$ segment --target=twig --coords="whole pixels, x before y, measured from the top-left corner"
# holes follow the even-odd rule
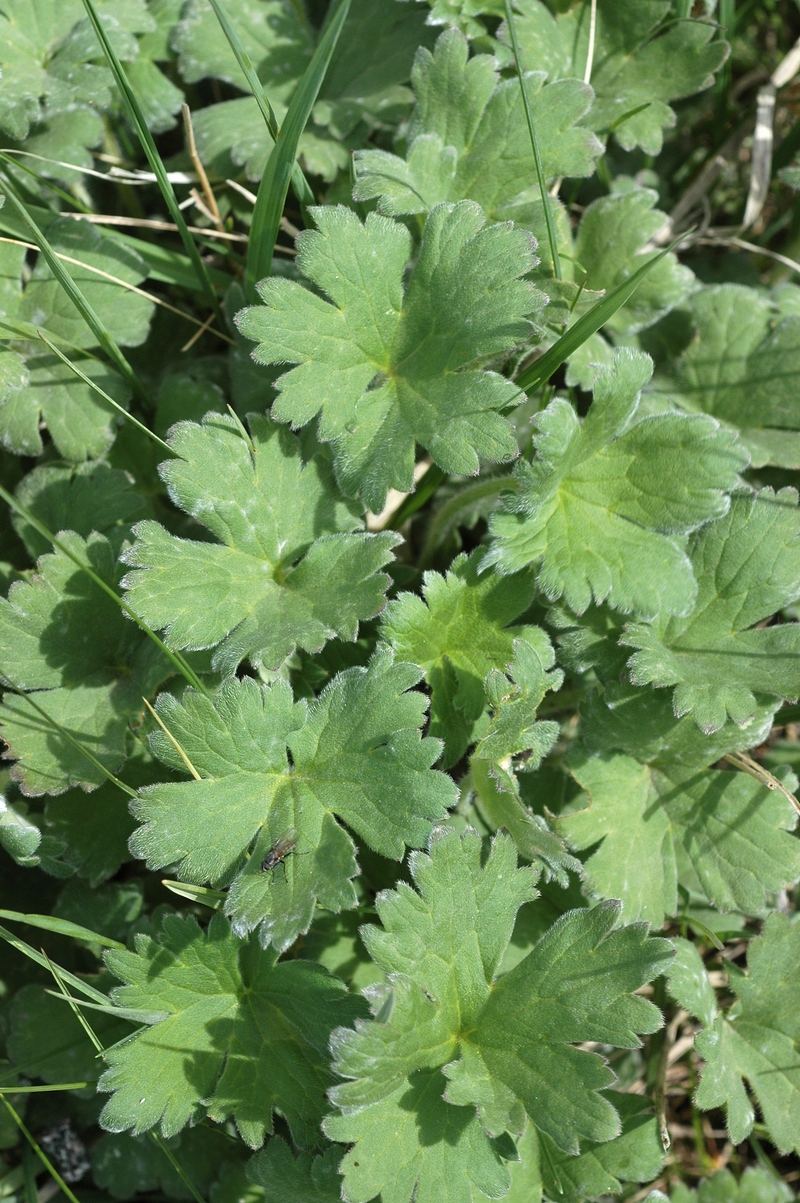
[[[224,231],[225,227],[210,183],[204,167],[198,153],[196,143],[189,106],[185,102],[181,108],[187,144],[192,163],[201,185],[208,210],[208,215],[219,231]]]

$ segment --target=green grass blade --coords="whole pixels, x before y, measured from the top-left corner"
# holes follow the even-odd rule
[[[537,360],[521,373],[516,382],[521,390],[527,392],[536,386],[543,383],[585,342],[612,318],[617,311],[627,302],[653,267],[672,251],[685,235],[649,260],[630,277],[597,303],[572,326]]]
[[[9,492],[0,485],[0,497],[17,513],[33,526],[38,532],[89,576],[99,588],[117,603],[120,607],[157,646],[189,684],[207,695],[208,691],[198,677],[180,654],[169,649],[155,632],[140,618],[125,600],[92,569],[90,565],[84,562]]]
[[[169,445],[111,397],[53,344],[40,328],[37,332],[38,336],[50,350],[56,356],[77,376],[90,388],[137,428],[171,455],[176,456],[177,454]]]
[[[555,229],[549,195],[544,177],[541,158],[526,87],[517,38],[511,0],[505,0],[506,23],[510,34],[518,79],[520,86],[533,154],[538,183],[542,200],[555,278],[560,280],[562,276]]]
[[[161,884],[173,893],[194,902],[202,904],[216,910],[223,906],[227,896],[226,892],[163,878]]]
[[[204,1199],[186,1173],[161,1135],[157,1132],[151,1131],[150,1137],[171,1165],[196,1203],[205,1203]]]
[[[24,205],[7,173],[4,173],[4,186],[7,198],[23,222],[55,277],[97,339],[98,343],[123,377],[128,381],[140,397],[148,399],[147,391],[130,365],[112,336],[108,333],[100,319],[72,278],[66,266],[57,255],[46,237]],[[0,152],[0,158],[4,162],[9,162],[8,156]]]
[[[171,1013],[166,1011],[150,1011],[140,1008],[129,1008],[117,1006],[107,1002],[105,1005],[97,1004],[82,1000],[78,1002],[70,996],[61,992],[46,990],[46,993],[59,1000],[69,1001],[73,1007],[77,1006],[127,1020],[131,1022],[151,1026],[163,1021]]]
[[[12,1087],[0,1086],[0,1094],[25,1094],[59,1092],[84,1089],[94,1084],[87,1082],[74,1082],[49,1085],[25,1086],[14,1086]]]
[[[297,146],[321,87],[350,6],[350,0],[339,0],[326,25],[314,54],[292,97],[283,124],[271,153],[259,187],[253,215],[246,270],[246,291],[250,302],[257,302],[256,283],[271,272],[273,253],[297,152]]]
[[[277,141],[279,134],[279,126],[271,105],[250,59],[245,50],[221,0],[209,0],[239,65],[245,76],[264,119],[273,141]],[[295,161],[291,176],[291,185],[300,204],[305,206],[315,204],[315,198],[312,190],[299,165]]]
[[[28,693],[15,684],[0,665],[0,681],[4,682],[12,693],[23,700],[44,719],[49,730],[54,730],[101,772],[108,781],[132,798],[137,796],[135,791],[113,775],[92,752],[77,739],[64,727],[48,714],[42,706]]]
[[[0,918],[8,921],[19,922],[71,938],[120,949],[125,949],[125,944],[69,921],[52,916],[24,913],[0,909]]]
[[[10,1114],[14,1122],[36,1155],[59,1186],[70,1203],[80,1203],[77,1198],[55,1168],[12,1106],[4,1096],[0,1094],[0,1100]]]
[[[41,953],[0,925],[0,938],[28,958],[49,971],[48,959]],[[64,979],[77,991],[93,1001],[103,1005],[108,1005],[108,997],[76,976],[59,966],[60,971]]]
[[[103,1051],[103,1046],[93,1029],[67,990],[57,967],[47,958],[50,971],[59,988],[59,993],[56,997],[64,999],[67,1003],[98,1054]]]
[[[93,0],[82,0],[111,70],[128,116],[137,133],[151,169],[155,175],[160,191],[174,223],[178,228],[181,239],[199,280],[220,323],[224,322],[218,298],[207,270],[186,223],[164,165],[133,89],[100,20]]]

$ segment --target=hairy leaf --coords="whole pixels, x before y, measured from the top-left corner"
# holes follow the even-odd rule
[[[680,536],[728,509],[728,495],[749,458],[732,434],[704,415],[661,414],[634,421],[640,391],[651,375],[651,360],[638,352],[617,351],[613,367],[597,371],[592,407],[582,425],[568,401],[558,398],[537,416],[536,456],[532,466],[521,460],[517,473],[518,490],[505,499],[505,512],[493,515],[490,525],[494,540],[484,564],[511,573],[540,562],[539,585],[550,598],[562,597],[579,615],[594,601],[607,600],[614,609],[646,615],[688,613],[697,589]]]
[[[539,627],[511,625],[530,605],[534,591],[533,573],[524,572],[508,578],[479,573],[483,552],[479,551],[455,558],[446,578],[432,571],[424,575],[422,599],[405,592],[389,604],[382,625],[382,634],[400,659],[421,665],[431,690],[431,734],[444,740],[444,768],[457,762],[474,739],[487,705],[483,681],[492,669],[503,670],[512,658],[516,638],[538,640],[541,650],[549,646]],[[543,687],[557,688],[558,681],[554,679]]]
[[[627,151],[639,146],[650,155],[661,151],[664,129],[675,125],[676,117],[670,103],[711,86],[715,72],[728,55],[727,43],[713,39],[716,26],[700,20],[668,20],[673,10],[667,0],[598,0],[591,83],[597,97],[588,118],[589,127],[601,134],[613,130],[620,145]],[[583,0],[574,0],[555,16],[541,0],[513,0],[517,10],[516,27],[524,69],[546,70],[550,79],[583,78],[589,53],[589,22]]]
[[[299,960],[276,965],[254,942],[243,944],[232,935],[225,917],[216,914],[204,933],[192,919],[167,916],[157,937],[137,936],[136,951],[112,951],[105,956],[110,970],[126,984],[114,990],[113,999],[119,1006],[164,1012],[164,1017],[104,1054],[108,1065],[99,1088],[113,1094],[102,1111],[101,1122],[108,1130],[142,1132],[157,1126],[168,1137],[205,1115],[220,1121],[233,1117],[244,1140],[256,1148],[273,1128],[273,1108],[279,1108],[299,1145],[315,1144],[329,1078],[327,1046],[331,1029],[364,1013],[359,999],[348,994],[343,984],[317,965]]]
[[[746,1139],[753,1127],[754,1111],[745,1087],[745,1079],[753,1090],[771,1137],[780,1150],[800,1149],[800,1128],[797,1075],[800,1065],[797,1043],[800,1033],[795,1002],[800,971],[800,927],[778,912],[769,915],[762,934],[751,941],[748,950],[748,976],[731,976],[731,986],[738,999],[726,1016],[720,1016],[696,1038],[696,1048],[706,1062],[696,1097],[698,1108],[725,1107],[729,1133],[734,1144]]]
[[[596,1092],[612,1080],[600,1057],[574,1048],[572,1043],[592,1039],[635,1048],[638,1031],[654,1031],[661,1017],[652,1004],[631,995],[672,952],[666,941],[649,941],[643,924],[611,932],[620,911],[616,904],[571,913],[550,929],[533,951],[506,976],[495,977],[519,906],[532,897],[532,874],[516,868],[513,845],[506,835],[495,836],[487,862],[481,864],[481,842],[475,833],[443,829],[435,834],[428,855],[414,854],[411,866],[418,893],[405,884],[376,901],[383,928],[365,928],[362,935],[372,956],[390,975],[391,986],[376,1003],[376,1018],[334,1038],[336,1072],[349,1080],[330,1095],[343,1114],[326,1120],[326,1130],[334,1139],[357,1142],[343,1164],[346,1190],[366,1199],[385,1186],[375,1176],[375,1158],[368,1155],[374,1141],[388,1141],[391,1123],[400,1124],[398,1111],[417,1110],[417,1144],[411,1144],[411,1125],[403,1127],[404,1182],[391,1197],[404,1202],[444,1172],[445,1141],[474,1157],[476,1136],[483,1140],[481,1163],[488,1166],[486,1132],[499,1138],[505,1130],[522,1131],[525,1111],[566,1152],[577,1152],[579,1139],[609,1140],[619,1131],[619,1118],[611,1103]]]
[[[118,769],[125,756],[128,725],[141,716],[146,698],[168,674],[170,668],[164,656],[115,603],[62,551],[41,557],[36,574],[28,581],[19,581],[10,588],[8,600],[0,599],[0,673],[17,688],[30,692],[35,702],[110,771]],[[105,775],[19,694],[7,693],[0,709],[0,728],[16,763],[14,771],[27,794],[60,793],[74,784],[91,789],[105,781]],[[60,536],[65,545],[111,585],[117,584],[119,573],[113,548],[105,537],[96,534],[85,541],[69,532]]]
[[[644,919],[659,927],[666,915],[675,915],[679,906],[678,888],[701,891],[718,910],[739,910],[751,916],[763,913],[769,897],[800,876],[800,844],[791,834],[798,818],[787,798],[742,772],[687,768],[675,762],[647,765],[622,754],[582,754],[572,757],[571,771],[588,796],[588,806],[558,820],[557,829],[574,849],[595,848],[585,866],[589,888],[594,896],[621,898],[625,919]]]
[[[359,623],[381,611],[389,578],[381,572],[399,538],[393,533],[369,534],[353,529],[361,525],[356,510],[338,492],[320,456],[304,466],[297,438],[267,418],[250,415],[251,437],[249,444],[233,417],[209,414],[201,425],[185,422],[174,427],[169,442],[178,457],[163,464],[160,470],[175,504],[203,524],[218,542],[179,540],[154,521],[136,526],[137,543],[123,557],[135,569],[124,578],[131,606],[153,628],[164,629],[168,646],[180,649],[216,648],[212,664],[224,673],[232,673],[243,659],[274,669],[298,646],[316,652],[333,636],[355,640]]]
[[[279,395],[272,416],[301,427],[320,414],[318,437],[332,444],[338,480],[347,494],[359,494],[375,513],[383,507],[389,486],[408,492],[413,487],[414,445],[419,441],[446,472],[468,474],[478,471],[479,456],[495,461],[511,459],[518,450],[509,425],[497,411],[512,404],[516,392],[511,382],[476,365],[508,351],[531,330],[524,317],[541,306],[543,296],[521,278],[534,264],[529,234],[500,225],[486,226],[479,206],[467,201],[436,207],[427,220],[419,255],[404,289],[403,273],[412,248],[406,227],[371,213],[363,226],[352,211],[337,206],[312,210],[318,230],[304,232],[298,239],[298,266],[305,276],[327,294],[329,301],[294,281],[273,278],[258,285],[265,306],[245,310],[237,319],[243,334],[259,343],[253,355],[258,362],[299,364],[278,380]]]
[[[800,626],[794,622],[763,627],[763,621],[800,597],[800,513],[795,489],[763,490],[759,493],[737,492],[727,515],[697,532],[690,543],[689,554],[699,586],[693,609],[684,617],[659,616],[651,625],[638,624],[627,627],[620,642],[637,649],[629,661],[632,682],[660,687],[674,686],[673,705],[676,715],[691,714],[704,732],[717,732],[729,719],[743,725],[755,716],[760,697],[795,698],[800,694]]]
[[[454,29],[441,35],[432,54],[424,48],[417,52],[412,78],[417,102],[409,127],[409,147],[406,160],[385,151],[371,149],[357,152],[355,200],[378,199],[378,211],[390,216],[427,213],[438,203],[468,198],[480,204],[490,220],[513,217],[518,224],[532,225],[538,234],[543,233],[539,190],[532,173],[530,138],[518,79],[500,81],[495,58],[485,54],[468,59],[468,41]],[[545,73],[533,70],[525,80],[545,176],[567,175],[571,177],[589,176],[603,147],[590,130],[578,124],[590,107],[592,91],[573,78],[545,86]]]
[[[181,704],[167,694],[159,697],[158,715],[189,758],[200,779],[145,788],[133,809],[143,825],[133,838],[131,848],[156,869],[176,862],[184,881],[231,885],[225,908],[239,934],[258,928],[263,941],[285,949],[311,922],[315,900],[333,912],[356,903],[351,880],[357,870],[352,840],[334,818],[342,818],[375,852],[399,859],[407,846],[421,846],[456,797],[452,782],[430,768],[441,750],[437,741],[419,738],[426,699],[409,690],[420,677],[414,666],[393,663],[390,652],[377,653],[368,669],[350,669],[338,674],[313,704],[294,703],[289,687],[281,680],[270,688],[249,679],[227,681],[214,701],[189,690]],[[262,866],[270,849],[292,831],[297,843],[282,863],[266,870]],[[152,743],[159,757],[180,771],[187,768],[165,735],[157,734]]]

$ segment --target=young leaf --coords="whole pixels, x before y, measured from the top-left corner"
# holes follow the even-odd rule
[[[591,81],[596,97],[586,124],[599,133],[614,129],[615,138],[626,151],[639,146],[650,155],[661,151],[664,129],[673,127],[677,119],[669,103],[711,86],[715,72],[728,55],[727,43],[713,40],[716,26],[700,20],[664,21],[673,12],[668,0],[598,0]],[[554,16],[541,0],[515,0],[517,30],[524,69],[547,70],[550,79],[583,78],[589,53],[590,22],[586,17],[583,0],[574,0]],[[502,31],[503,40],[509,42],[508,31]]]
[[[431,689],[431,735],[444,740],[443,767],[456,763],[476,736],[477,727],[487,708],[483,681],[492,668],[502,670],[512,658],[515,638],[527,638],[548,645],[542,631],[537,627],[509,625],[530,606],[535,588],[532,574],[526,571],[504,579],[490,573],[479,575],[483,550],[456,557],[446,578],[434,572],[425,573],[422,589],[424,600],[406,592],[389,604],[382,624],[382,634],[399,659],[419,664]],[[558,687],[554,680],[549,687]]]
[[[407,159],[372,148],[357,152],[354,197],[359,202],[378,198],[378,211],[389,216],[426,213],[439,203],[469,198],[481,205],[490,221],[513,217],[517,223],[530,224],[531,213],[541,214],[539,191],[533,177],[531,143],[518,79],[500,81],[495,58],[484,54],[468,59],[468,40],[453,28],[441,35],[432,54],[423,48],[418,51],[411,78],[418,101],[409,126]],[[573,177],[589,176],[603,148],[591,131],[578,124],[591,105],[592,90],[573,78],[545,86],[545,73],[535,70],[524,77],[546,178],[564,174]],[[541,215],[535,224],[537,234],[545,233]]]
[[[37,575],[13,585],[6,600],[0,598],[0,674],[9,673],[15,687],[29,691],[48,716],[65,728],[111,772],[124,761],[129,723],[142,715],[142,697],[149,695],[170,672],[166,659],[105,593],[60,550],[40,558]],[[0,725],[16,765],[13,771],[28,794],[60,793],[74,784],[91,789],[107,780],[101,771],[20,696],[7,692],[0,708]],[[113,586],[118,582],[119,571],[114,550],[104,536],[94,535],[86,541],[66,531],[60,540],[81,558],[85,558],[100,577]]]
[[[392,532],[373,534],[353,530],[360,525],[357,509],[339,495],[321,456],[303,465],[298,439],[266,417],[250,415],[251,441],[249,446],[234,418],[209,413],[201,425],[185,422],[173,428],[169,442],[178,457],[161,465],[160,472],[175,503],[209,529],[219,542],[202,542],[176,538],[155,522],[140,523],[135,529],[138,541],[123,557],[134,570],[124,578],[131,606],[151,626],[165,629],[168,646],[177,649],[216,648],[212,665],[229,674],[247,657],[253,664],[275,669],[297,646],[316,652],[332,637],[355,640],[359,623],[382,610],[389,577],[380,572],[400,538]]]
[[[199,780],[146,787],[132,809],[143,823],[130,846],[155,869],[177,862],[183,879],[196,883],[232,883],[225,908],[239,935],[258,927],[264,943],[286,949],[310,925],[315,901],[335,912],[356,902],[350,880],[357,871],[352,840],[334,818],[336,814],[376,852],[399,860],[406,846],[421,846],[455,800],[455,785],[442,774],[429,769],[441,750],[437,741],[419,738],[426,702],[421,694],[407,691],[419,680],[420,671],[411,665],[393,664],[390,652],[377,652],[368,669],[351,669],[338,674],[313,704],[294,703],[289,687],[280,680],[270,688],[249,679],[226,681],[214,702],[188,691],[182,704],[167,694],[160,697],[156,711],[200,775]],[[151,738],[158,757],[183,773],[186,767],[165,734],[159,733]],[[269,852],[289,832],[296,832],[296,848],[279,864],[262,868]],[[218,821],[221,811],[227,815],[223,829]]]
[[[107,967],[126,984],[113,992],[114,1003],[124,1008],[157,1007],[169,1015],[104,1054],[109,1067],[100,1081],[100,1089],[113,1094],[102,1111],[101,1122],[108,1130],[139,1133],[158,1126],[166,1138],[207,1114],[218,1121],[233,1118],[244,1141],[256,1148],[273,1128],[273,1108],[279,1108],[299,1145],[315,1144],[330,1079],[327,1045],[331,1029],[364,1013],[363,1003],[320,966],[300,959],[278,965],[253,942],[243,944],[231,934],[227,921],[217,913],[204,933],[193,920],[167,915],[157,936],[136,936],[136,951],[108,952]]]
[[[650,239],[664,224],[667,215],[653,208],[659,196],[652,189],[634,188],[629,191],[599,198],[587,207],[582,217],[575,243],[576,275],[579,280],[585,276],[585,286],[591,290],[609,292],[629,278],[633,271],[658,255],[658,251],[642,252]],[[606,325],[617,337],[635,333],[652,325],[686,298],[694,282],[694,274],[671,253],[657,262],[629,302],[617,311]]]
[[[654,1031],[661,1021],[656,1007],[631,993],[660,971],[660,964],[673,954],[667,941],[648,940],[644,924],[613,931],[620,907],[605,903],[591,911],[573,911],[554,925],[524,960],[505,976],[495,977],[520,904],[534,897],[532,872],[515,868],[515,852],[508,836],[495,836],[488,859],[481,864],[481,840],[469,829],[462,838],[451,827],[435,833],[428,855],[415,854],[410,862],[418,894],[405,884],[376,900],[383,927],[361,931],[371,955],[390,975],[394,1006],[388,1001],[373,1020],[334,1036],[336,1072],[352,1080],[334,1089],[330,1095],[343,1114],[326,1119],[325,1129],[333,1139],[357,1142],[343,1163],[346,1194],[365,1199],[384,1187],[391,1170],[374,1152],[396,1122],[402,1131],[404,1175],[391,1197],[405,1203],[417,1185],[418,1197],[453,1164],[446,1143],[463,1150],[461,1159],[478,1155],[486,1173],[491,1149],[486,1135],[522,1130],[525,1111],[562,1149],[575,1153],[580,1139],[609,1140],[619,1131],[619,1117],[610,1102],[596,1093],[613,1079],[599,1056],[573,1048],[574,1043],[590,1039],[635,1048],[638,1031]],[[400,1116],[413,1108],[417,1113],[415,1144],[412,1126]]]
[[[535,262],[529,234],[500,225],[486,226],[479,206],[467,201],[436,207],[427,220],[419,256],[404,289],[403,275],[412,247],[406,227],[371,213],[363,226],[353,212],[337,206],[312,210],[318,229],[299,235],[298,264],[304,275],[328,295],[330,302],[294,281],[272,278],[258,286],[265,306],[247,309],[237,317],[241,332],[259,343],[253,358],[262,363],[288,362],[300,364],[277,381],[280,394],[272,410],[274,418],[302,427],[320,413],[319,438],[332,443],[338,480],[347,494],[360,495],[371,510],[380,512],[390,486],[405,492],[412,490],[415,442],[420,442],[447,473],[468,474],[478,471],[479,455],[494,462],[512,459],[518,449],[509,424],[497,411],[512,404],[517,392],[511,382],[476,365],[507,351],[527,337],[531,328],[525,317],[540,307],[544,296],[521,278]]]
[[[582,425],[567,400],[557,398],[534,420],[540,432],[534,439],[538,454],[532,466],[522,461],[518,468],[518,491],[506,497],[504,513],[493,514],[490,525],[494,540],[483,566],[495,565],[508,574],[541,561],[538,584],[550,598],[563,598],[580,615],[592,601],[607,600],[614,609],[646,615],[688,613],[696,592],[691,565],[678,536],[727,511],[728,495],[749,458],[734,436],[703,415],[660,414],[634,422],[640,391],[650,378],[652,362],[639,352],[617,351],[612,369],[598,369],[592,407]]]
[[[750,1135],[755,1113],[743,1080],[751,1085],[772,1140],[781,1150],[800,1150],[800,1112],[796,1074],[800,1068],[797,1046],[800,1031],[795,1003],[800,969],[800,927],[778,912],[769,915],[762,934],[751,941],[748,950],[749,974],[732,976],[730,985],[738,999],[726,1016],[720,1016],[696,1038],[696,1049],[706,1061],[695,1100],[698,1108],[725,1107],[730,1138],[736,1145]]]
[[[650,625],[639,624],[627,626],[620,642],[636,649],[629,661],[632,682],[674,688],[673,707],[678,717],[689,713],[707,734],[718,730],[730,719],[742,725],[755,715],[760,697],[795,698],[800,694],[800,626],[794,622],[763,627],[762,622],[800,597],[800,515],[796,490],[786,488],[776,493],[769,489],[734,494],[728,514],[697,532],[690,543],[689,554],[699,586],[694,607],[685,617],[660,616]]]
[[[535,864],[566,888],[568,870],[581,873],[581,863],[568,854],[561,839],[552,832],[541,817],[531,813],[522,802],[516,773],[535,770],[558,738],[559,723],[537,720],[537,711],[546,691],[560,686],[564,674],[553,669],[554,657],[551,645],[537,628],[531,628],[531,633],[539,636],[531,642],[523,638],[514,639],[512,661],[507,667],[507,674],[494,669],[487,675],[484,686],[492,717],[470,759],[470,780],[476,794],[479,813],[493,829],[505,828],[512,837],[521,856]]]

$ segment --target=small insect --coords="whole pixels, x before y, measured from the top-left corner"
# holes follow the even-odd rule
[[[261,870],[265,872],[272,871],[279,865],[295,850],[298,840],[298,834],[294,829],[290,829],[281,836],[268,851],[261,864]]]

